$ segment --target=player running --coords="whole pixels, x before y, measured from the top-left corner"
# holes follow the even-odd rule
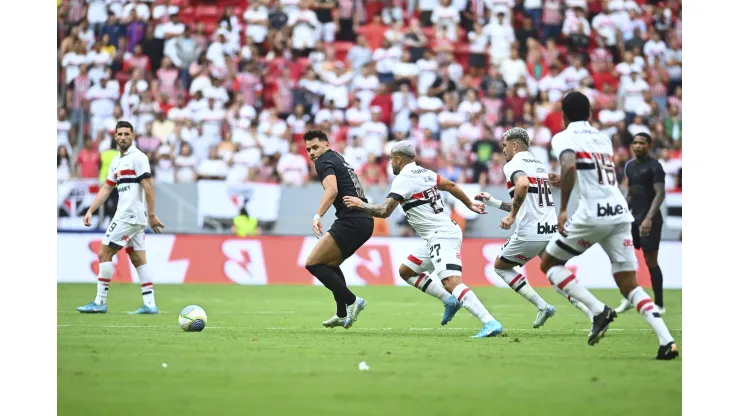
[[[503,149],[507,162],[502,169],[508,181],[507,186],[513,202],[509,203],[499,201],[486,192],[479,193],[475,198],[482,201],[488,205],[510,213],[500,221],[501,228],[507,230],[516,222],[515,231],[502,248],[494,263],[496,273],[515,291],[530,302],[539,310],[532,328],[539,328],[551,317],[555,315],[555,308],[546,302],[541,297],[527,282],[526,278],[520,273],[514,270],[515,266],[523,267],[528,261],[542,253],[552,237],[557,231],[557,217],[554,206],[554,202],[549,184],[547,171],[542,163],[533,156],[528,150],[530,142],[526,129],[515,127],[503,133]],[[584,305],[558,289],[555,289],[592,320],[592,314]]]
[[[319,207],[313,218],[313,231],[315,236],[320,239],[309,255],[305,265],[306,269],[333,293],[336,304],[336,314],[322,323],[326,327],[342,326],[348,329],[357,319],[359,314],[366,306],[365,300],[357,296],[347,287],[345,278],[339,266],[346,259],[353,255],[372,235],[374,228],[374,219],[364,212],[347,209],[342,202],[342,198],[348,196],[356,197],[362,201],[366,201],[363,189],[354,171],[340,154],[330,149],[327,135],[321,130],[309,130],[303,137],[310,159],[315,162],[315,168],[325,190]],[[321,219],[332,204],[335,208],[336,219],[327,233],[322,236],[323,230]]]
[[[656,311],[662,315],[665,311],[663,300],[663,279],[662,272],[658,263],[658,253],[663,223],[660,208],[665,198],[665,173],[662,166],[658,160],[649,156],[652,139],[647,133],[642,132],[635,135],[632,146],[636,157],[625,164],[625,174],[628,190],[627,201],[635,220],[632,225],[632,235],[635,248],[642,249],[644,257],[650,273],[652,287],[655,297]],[[621,313],[632,308],[632,304],[625,298],[615,311]]]
[[[610,259],[615,280],[621,292],[637,309],[640,314],[655,331],[660,342],[656,359],[667,360],[678,357],[678,347],[652,301],[645,291],[638,285],[636,277],[637,264],[631,232],[631,224],[634,219],[628,209],[626,200],[617,186],[615,167],[612,159],[613,151],[612,142],[608,137],[592,127],[588,121],[591,112],[588,98],[580,92],[571,92],[562,100],[562,112],[566,129],[552,138],[552,149],[559,157],[561,165],[561,176],[551,175],[551,182],[562,189],[560,212],[558,218],[558,233],[551,240],[542,259],[541,266],[551,283],[569,295],[585,304],[594,315],[592,329],[588,337],[588,345],[596,345],[616,316],[616,312],[593,296],[564,265],[568,259],[582,254],[589,246],[599,243]],[[571,194],[574,189],[580,194],[578,206],[574,215],[568,220],[567,207]]]
[[[99,268],[96,299],[92,302],[76,309],[83,313],[107,313],[107,295],[114,269],[112,261],[114,255],[124,246],[139,277],[144,305],[130,314],[157,314],[158,310],[155,303],[152,280],[146,258],[144,232],[147,225],[147,210],[149,224],[156,234],[164,227],[155,213],[155,199],[148,157],[134,146],[135,135],[132,125],[126,121],[118,121],[115,130],[115,139],[120,152],[112,161],[105,181],[83,219],[84,225],[88,227],[92,225],[92,215],[107,199],[116,185],[119,196],[116,212],[105,234],[99,253]]]
[[[447,292],[452,294],[466,309],[483,323],[483,327],[473,338],[496,336],[503,331],[502,325],[491,315],[473,292],[462,281],[462,266],[460,252],[462,240],[462,230],[444,211],[439,190],[447,191],[462,202],[471,210],[480,214],[486,213],[484,204],[471,200],[456,184],[427,169],[418,166],[415,162],[415,146],[407,141],[396,143],[391,150],[391,164],[393,172],[396,176],[391,186],[390,193],[382,205],[371,205],[357,197],[349,196],[344,197],[344,204],[355,211],[365,212],[376,217],[387,218],[400,203],[405,212],[409,223],[421,236],[425,242],[405,260],[399,271],[402,277],[406,280],[416,277],[423,280],[430,272],[435,271]]]

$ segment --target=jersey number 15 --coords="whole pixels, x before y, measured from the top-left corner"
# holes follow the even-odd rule
[[[592,156],[595,163],[595,168],[597,172],[598,180],[598,184],[604,184],[606,177],[606,182],[610,185],[615,185],[616,181],[616,176],[615,165],[612,158],[609,154],[596,153],[592,153]]]

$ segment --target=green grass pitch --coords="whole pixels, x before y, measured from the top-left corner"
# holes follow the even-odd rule
[[[141,306],[139,285],[117,284],[111,285],[107,315],[81,315],[74,309],[93,299],[96,285],[62,284],[58,286],[57,369],[59,415],[176,415],[180,414],[229,415],[484,415],[679,415],[681,411],[681,360],[656,362],[657,339],[634,309],[618,317],[603,340],[595,348],[586,345],[588,323],[585,317],[551,289],[538,289],[540,294],[557,308],[557,315],[539,330],[530,328],[537,311],[525,300],[507,288],[475,288],[477,295],[505,327],[505,336],[485,339],[470,339],[480,325],[464,308],[446,328],[439,327],[442,303],[409,287],[353,287],[369,304],[352,329],[324,329],[320,322],[333,314],[333,298],[322,286],[155,285],[159,316],[131,316],[126,313]],[[184,333],[177,324],[178,311],[190,304],[202,305],[209,317],[207,328],[201,333]],[[681,291],[666,291],[666,323],[681,346]],[[613,307],[621,300],[616,289],[593,292]],[[357,369],[362,360],[371,367],[366,373]]]

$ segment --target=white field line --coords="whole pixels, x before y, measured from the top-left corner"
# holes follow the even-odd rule
[[[463,331],[467,332],[479,330],[481,328],[439,328],[427,327],[415,328],[353,328],[349,331],[356,332],[366,332],[370,333],[375,332],[400,331],[435,331],[446,332]],[[57,324],[58,328],[76,327],[79,328],[128,328],[147,329],[176,328],[175,325],[164,326],[160,325],[105,325],[83,324]],[[589,332],[588,328],[577,329],[517,328],[505,328],[506,331],[557,332]],[[275,331],[307,331],[323,332],[331,330],[326,328],[310,328],[288,327],[269,327],[265,328],[251,328],[249,329]],[[631,329],[617,328],[610,328],[608,332],[641,332],[652,331],[652,329],[646,328],[635,328]],[[249,328],[233,326],[229,327],[219,326],[207,326],[208,329]],[[677,332],[682,332],[682,329],[675,328],[670,331]]]

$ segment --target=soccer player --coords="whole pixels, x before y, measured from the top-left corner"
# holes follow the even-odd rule
[[[355,172],[340,154],[330,149],[327,134],[319,130],[309,130],[303,137],[309,157],[315,164],[316,171],[322,183],[324,193],[319,207],[313,218],[313,233],[320,240],[306,259],[305,267],[313,275],[328,289],[333,293],[336,304],[336,314],[322,323],[326,327],[342,326],[348,329],[357,319],[359,314],[366,306],[365,300],[357,296],[347,287],[345,278],[339,266],[343,261],[351,256],[372,236],[374,228],[374,219],[364,212],[347,209],[342,202],[342,197],[351,196],[366,202],[364,191]],[[327,233],[322,236],[323,230],[321,219],[332,204],[335,208],[336,219]]]
[[[106,180],[83,219],[84,226],[92,226],[92,214],[106,201],[116,185],[119,197],[116,212],[105,234],[99,253],[99,269],[96,299],[92,302],[76,309],[83,313],[107,313],[107,295],[114,268],[112,258],[124,246],[139,277],[144,305],[130,314],[157,314],[158,310],[155,302],[152,279],[146,258],[144,232],[147,225],[147,212],[150,227],[158,234],[164,226],[155,213],[155,199],[148,157],[134,146],[135,137],[133,126],[128,121],[119,121],[115,128],[115,138],[119,151],[110,164]]]
[[[454,183],[415,163],[416,152],[413,144],[407,141],[403,141],[394,145],[391,150],[391,168],[396,176],[391,186],[390,192],[383,204],[371,205],[357,197],[348,196],[344,197],[344,204],[355,211],[368,213],[376,217],[387,218],[400,203],[405,212],[409,223],[421,236],[425,241],[404,262],[399,271],[405,280],[418,276],[423,279],[434,270],[448,292],[452,294],[466,309],[483,323],[483,327],[473,338],[480,338],[499,335],[503,330],[502,325],[489,313],[474,293],[462,281],[462,265],[460,251],[462,240],[462,230],[444,211],[439,190],[448,191],[473,211],[480,214],[486,213],[484,204],[478,201],[471,201],[465,193]]]
[[[512,224],[516,224],[515,231],[502,248],[494,263],[496,273],[515,291],[534,305],[539,310],[532,327],[539,328],[551,317],[555,315],[555,308],[543,300],[540,296],[527,282],[526,278],[520,273],[514,270],[515,266],[523,267],[529,260],[542,253],[553,235],[557,232],[557,216],[545,166],[528,150],[530,142],[527,131],[519,126],[504,132],[503,149],[507,162],[503,168],[512,202],[510,203],[499,201],[486,192],[479,193],[475,198],[493,207],[510,213],[501,220],[500,227],[506,230],[510,229]],[[555,289],[592,320],[593,316],[585,306],[558,289]]]
[[[610,259],[615,280],[623,296],[628,299],[657,334],[659,341],[657,359],[666,360],[678,357],[678,347],[648,294],[638,285],[636,275],[637,265],[630,225],[634,219],[627,206],[627,202],[617,186],[615,167],[612,159],[613,147],[611,140],[589,124],[590,104],[588,98],[580,92],[571,92],[562,99],[563,118],[566,129],[552,138],[552,149],[559,158],[561,165],[561,175],[550,175],[551,182],[556,186],[560,186],[562,192],[558,225],[558,232],[548,244],[540,266],[552,284],[587,306],[594,316],[587,344],[595,345],[604,334],[617,313],[592,295],[564,265],[570,258],[580,255],[593,244],[599,243]],[[568,219],[567,206],[574,188],[580,195],[577,209],[572,218]]]
[[[662,315],[665,311],[663,300],[663,279],[662,272],[658,263],[658,253],[663,223],[660,208],[665,198],[665,173],[662,166],[658,160],[649,156],[652,139],[647,133],[642,132],[635,135],[632,146],[636,157],[625,164],[625,176],[628,188],[627,201],[635,220],[632,225],[632,235],[635,249],[642,249],[645,260],[649,269],[653,291],[655,297],[656,311]],[[625,298],[615,311],[621,313],[632,308],[632,304]]]

